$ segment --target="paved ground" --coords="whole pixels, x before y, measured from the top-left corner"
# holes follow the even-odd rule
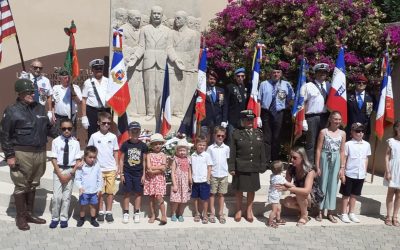
[[[400,243],[400,227],[390,227],[382,225],[352,225],[323,227],[319,226],[293,227],[282,227],[274,229],[264,227],[256,228],[204,228],[200,226],[196,228],[162,229],[145,230],[125,229],[100,229],[84,228],[80,229],[74,228],[51,230],[44,226],[33,225],[32,230],[24,232],[18,231],[12,222],[2,222],[0,233],[1,249],[103,249],[144,249],[148,250],[153,249],[264,249],[268,248],[281,249],[389,249],[399,249]]]

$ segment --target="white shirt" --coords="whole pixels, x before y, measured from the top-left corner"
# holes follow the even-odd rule
[[[87,98],[86,103],[88,105],[95,108],[100,108],[102,107],[99,103],[96,97],[91,81],[95,82],[94,83],[100,99],[103,104],[104,107],[108,107],[106,103],[106,96],[107,90],[108,78],[107,78],[103,76],[100,82],[95,78],[94,77],[90,78],[87,79],[84,83],[82,91],[82,97]]]
[[[219,178],[228,176],[228,169],[227,158],[228,160],[230,154],[230,150],[229,146],[228,146],[223,143],[219,146],[215,143],[208,147],[207,152],[210,156],[212,160],[213,164],[214,163],[211,169],[211,176]]]
[[[103,134],[99,131],[95,132],[97,133],[92,134],[88,142],[88,146],[95,146],[98,150],[97,160],[99,164],[101,169],[103,172],[108,171],[112,171],[116,170],[116,160],[114,157],[114,151],[120,150],[119,149],[118,143],[116,135],[110,132]]]
[[[68,116],[70,119],[70,106],[71,94],[70,87],[65,87],[61,85],[55,85],[53,88],[53,94],[52,99],[54,102],[54,106],[55,114],[63,116]],[[82,101],[82,94],[80,89],[79,86],[78,86],[74,84],[73,86],[76,94],[80,101],[81,99]],[[74,114],[78,111],[78,107],[77,103],[73,100],[72,113]]]
[[[47,77],[41,75],[36,78],[37,86],[38,84],[39,98],[39,103],[43,105],[45,105],[48,97],[53,95],[53,90],[50,81]],[[33,74],[29,73],[29,78],[33,83],[35,82],[35,78]]]
[[[365,162],[368,156],[371,155],[371,148],[369,143],[363,140],[359,142],[353,139],[345,143],[345,155],[347,158],[345,176],[355,179],[364,179],[366,176],[366,169]]]
[[[308,82],[304,85],[303,85],[300,91],[301,95],[304,97],[306,114],[315,114],[328,112],[325,105],[325,101],[318,87],[312,82]],[[331,87],[329,82],[323,82],[322,85],[326,92],[328,97],[330,87]],[[316,83],[319,84],[321,83]]]
[[[61,135],[57,137],[52,141],[51,158],[56,158],[57,160],[57,165],[62,166],[63,166],[64,149],[65,145],[65,139],[67,139],[63,136]],[[82,155],[80,149],[80,143],[73,137],[69,137],[71,138],[68,138],[69,157],[68,166],[73,166],[76,164],[76,160],[81,159]]]
[[[356,101],[358,101],[359,95],[364,103],[365,95],[365,91],[363,91],[360,93],[356,91],[355,90]]]
[[[75,179],[75,184],[79,189],[82,188],[84,193],[87,194],[91,194],[96,193],[101,191],[103,186],[103,180],[101,170],[98,164],[98,162],[96,162],[93,166],[89,166],[85,163],[82,167],[82,168],[77,170],[76,172]]]
[[[207,152],[202,152],[201,154],[197,154],[197,152],[194,152],[191,156],[192,177],[194,183],[198,183],[207,182],[208,165],[213,165],[213,163],[211,157]]]

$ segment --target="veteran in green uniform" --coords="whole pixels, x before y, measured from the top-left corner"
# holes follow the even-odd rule
[[[241,112],[241,122],[242,128],[234,130],[234,131],[230,140],[230,157],[228,161],[228,166],[230,174],[233,175],[232,184],[233,189],[236,191],[236,206],[235,221],[240,221],[242,216],[242,204],[243,192],[247,192],[246,220],[250,222],[254,220],[253,210],[252,210],[255,192],[260,189],[260,178],[259,173],[262,173],[266,171],[267,165],[264,145],[263,140],[263,134],[261,130],[253,128],[253,123],[255,116],[252,110],[245,110]]]

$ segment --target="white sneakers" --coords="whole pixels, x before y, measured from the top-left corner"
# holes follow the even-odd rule
[[[129,221],[129,213],[125,213],[123,214],[123,218],[122,222],[125,224],[127,224]]]
[[[140,223],[140,213],[138,212],[139,213],[134,213],[134,217],[133,220],[134,218],[134,223]]]
[[[338,216],[342,222],[346,223],[350,223],[352,222],[356,223],[360,223],[360,221],[356,216],[354,213],[351,213],[347,214],[342,214]]]

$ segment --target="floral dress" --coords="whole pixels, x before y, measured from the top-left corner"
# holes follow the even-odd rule
[[[176,164],[175,175],[175,179],[176,183],[175,184],[178,188],[177,192],[173,192],[172,188],[171,190],[170,199],[171,202],[183,203],[187,203],[190,199],[190,194],[191,196],[189,185],[189,175],[190,161],[188,157],[182,158],[174,157],[174,160]]]
[[[154,174],[150,174],[146,173],[144,183],[144,195],[148,195],[152,196],[159,195],[164,196],[166,193],[166,184],[165,175],[164,173]],[[165,158],[165,157],[164,153],[150,153],[148,156],[150,160],[151,165],[157,167],[161,166],[162,165]]]

